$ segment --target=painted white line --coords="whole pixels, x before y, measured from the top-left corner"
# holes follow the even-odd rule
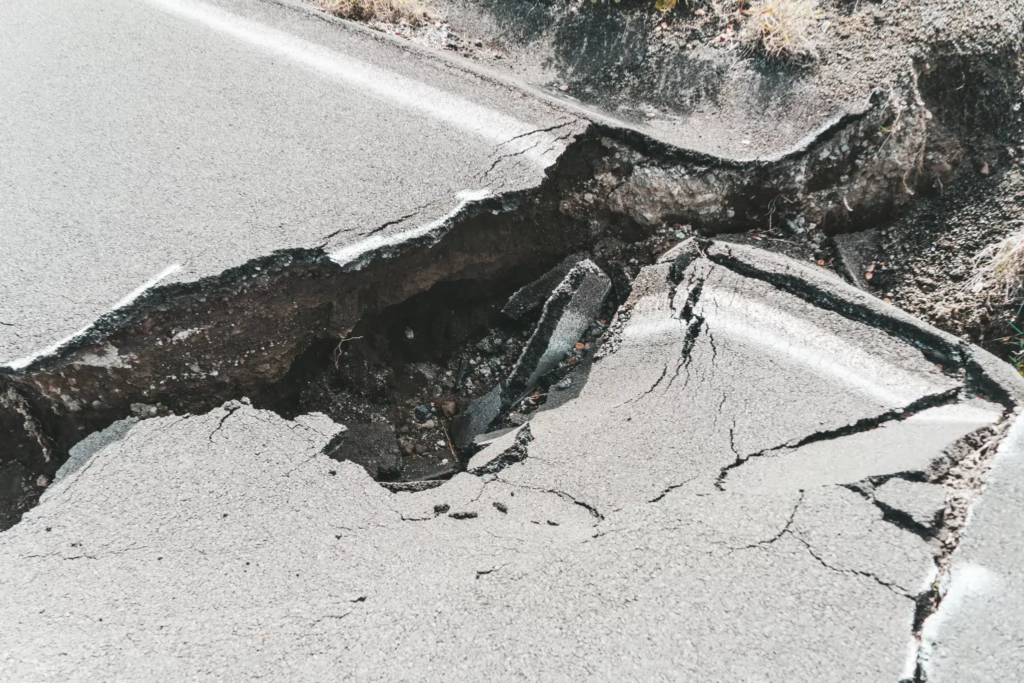
[[[555,137],[543,131],[531,134],[537,127],[469,100],[380,68],[280,30],[275,29],[196,0],[148,0],[151,4],[172,15],[200,24],[220,33],[360,90],[396,106],[428,116],[491,142],[506,145],[503,153],[522,155],[544,168],[554,163],[561,151]],[[547,144],[538,144],[538,139],[542,140]]]
[[[350,245],[345,246],[329,254],[331,260],[340,265],[346,265],[358,260],[362,256],[372,251],[382,247],[395,245],[427,234],[442,226],[445,222],[457,215],[469,202],[482,200],[490,196],[491,192],[486,189],[460,191],[457,195],[458,201],[454,208],[444,215],[426,224],[392,235],[374,235]]]
[[[923,622],[918,658],[924,669],[928,680],[933,680],[932,661],[933,650],[945,623],[961,609],[966,601],[975,600],[983,596],[990,596],[999,592],[1002,580],[999,575],[980,565],[968,562],[955,564],[950,574],[948,589],[943,597],[938,609]]]
[[[949,620],[957,615],[966,602],[987,596],[991,599],[998,599],[1004,579],[997,573],[977,563],[961,560],[962,546],[955,551],[948,576],[943,580],[947,582],[944,596],[937,610],[925,620],[922,626],[921,641],[917,659],[922,665],[927,681],[935,678],[933,657],[935,646]],[[1024,419],[1017,417],[996,451],[986,485],[986,489],[998,481],[1000,463],[1009,458],[1018,457],[1024,444]],[[975,508],[985,499],[983,495],[975,498],[968,509],[963,533],[971,533]]]
[[[2,366],[17,370],[24,368],[39,358],[56,353],[60,348],[88,332],[92,327],[94,322],[87,326],[49,346],[28,356],[5,363],[0,364]],[[108,310],[107,314],[127,306],[148,290],[167,277],[181,269],[181,264],[173,264],[154,276],[117,302]]]

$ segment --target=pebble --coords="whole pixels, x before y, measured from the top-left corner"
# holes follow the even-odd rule
[[[423,422],[430,416],[430,408],[425,405],[419,405],[415,407],[414,413],[415,417],[418,421]]]
[[[555,385],[555,388],[559,390],[566,390],[571,386],[572,382],[571,378],[565,377]]]

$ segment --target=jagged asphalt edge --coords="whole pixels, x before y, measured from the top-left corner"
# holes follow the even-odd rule
[[[811,147],[827,141],[841,129],[866,115],[878,104],[875,97],[861,112],[838,117],[804,139],[799,146],[773,158],[742,161],[713,156],[669,145],[631,128],[590,121],[565,149],[554,164],[546,169],[544,179],[534,187],[497,194],[481,199],[467,200],[460,209],[449,216],[434,229],[394,243],[371,248],[349,263],[339,264],[331,260],[324,247],[279,250],[198,280],[158,285],[146,291],[124,307],[107,312],[98,318],[82,332],[67,340],[53,352],[42,354],[23,367],[0,366],[0,374],[16,377],[54,368],[82,349],[100,344],[120,329],[145,316],[147,311],[162,310],[188,302],[191,297],[212,296],[237,290],[250,275],[272,273],[303,264],[316,267],[339,268],[342,273],[363,269],[420,248],[430,248],[440,243],[447,233],[464,221],[487,212],[499,214],[513,212],[533,196],[542,192],[548,182],[558,176],[564,160],[574,158],[574,153],[592,141],[608,138],[621,143],[663,165],[691,163],[718,168],[757,169],[783,162],[807,153]]]

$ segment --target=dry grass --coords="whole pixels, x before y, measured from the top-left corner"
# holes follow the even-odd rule
[[[971,293],[978,294],[986,291],[990,294],[1002,299],[1002,303],[1009,303],[1017,299],[1024,291],[1024,229],[1010,235],[999,242],[984,249],[975,257],[978,268],[965,286]]]
[[[814,57],[816,53],[815,37],[818,27],[818,16],[813,0],[758,0],[742,11],[747,17],[739,37],[752,48],[757,50],[772,58],[787,59],[802,57]]]
[[[377,21],[393,23],[399,23],[404,22],[415,26],[423,23],[427,15],[426,6],[415,0],[320,0],[320,4],[326,11],[342,18],[357,21]]]

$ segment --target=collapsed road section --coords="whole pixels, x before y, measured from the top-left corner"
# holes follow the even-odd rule
[[[255,121],[265,130],[301,131],[272,138],[281,154],[267,165],[268,138],[220,129],[234,143],[220,171],[245,182],[189,185],[242,200],[201,202],[203,233],[232,246],[230,259],[204,246],[159,273],[82,332],[37,352],[79,326],[35,310],[35,330],[3,320],[0,339],[7,363],[0,373],[0,579],[0,661],[18,680],[256,678],[319,680],[345,672],[358,679],[642,679],[936,682],[975,669],[1019,680],[1020,638],[985,617],[985,606],[1021,604],[998,518],[1015,507],[1013,453],[1020,429],[1001,442],[1024,397],[1022,382],[1009,365],[805,264],[829,234],[880,223],[951,178],[964,153],[948,125],[960,112],[935,100],[950,73],[938,62],[924,90],[909,76],[818,126],[794,145],[749,160],[719,158],[671,147],[591,112],[557,105],[478,74],[461,83],[450,63],[425,70],[392,48],[232,0],[162,1],[158,25],[201,59],[276,78],[290,96],[263,99],[304,106]],[[330,164],[352,153],[360,170],[374,165],[380,128],[348,130],[368,121],[398,132],[402,150],[427,142],[429,164],[389,149],[390,177],[355,177]],[[179,247],[195,234],[152,220],[153,202],[118,215],[142,243]],[[11,213],[28,241],[53,237],[69,191]],[[790,233],[791,258],[707,237],[765,226]],[[278,167],[305,169],[318,158],[338,195],[325,205],[314,187],[279,182]],[[82,51],[113,25],[142,32],[132,4],[109,2],[112,24],[81,23]],[[188,88],[206,86],[210,119],[236,122],[225,88],[178,71]],[[322,107],[323,85],[311,72],[373,88]],[[973,541],[967,520],[995,461],[994,491]],[[189,148],[168,150],[145,130],[166,165],[190,182]],[[994,634],[986,668],[971,667],[972,633]],[[355,143],[294,157],[293,138]],[[135,81],[112,64],[96,71],[120,82],[93,91],[116,96]],[[305,127],[325,110],[360,113],[350,121],[329,120],[329,135]],[[483,90],[517,119],[472,107]],[[50,289],[60,291],[62,268],[34,268]],[[47,29],[82,13],[44,8]],[[157,205],[175,219],[184,201],[159,194]],[[254,223],[236,220],[259,187]],[[33,147],[11,167],[35,172]],[[354,70],[344,51],[365,53],[367,62]],[[213,42],[204,30],[235,37],[243,44]],[[296,72],[268,68],[280,60],[302,63]],[[101,105],[90,133],[108,129]],[[393,60],[403,79],[373,66]],[[26,280],[4,279],[10,292]]]
[[[423,226],[390,234],[388,224],[347,246],[285,249],[196,281],[165,284],[143,292],[57,348],[0,373],[0,421],[9,437],[0,448],[0,526],[9,526],[39,498],[74,444],[86,436],[132,414],[198,413],[245,396],[288,417],[325,404],[325,396],[313,397],[305,379],[333,365],[336,387],[325,394],[356,391],[356,398],[336,401],[341,422],[374,423],[386,419],[399,430],[392,406],[409,399],[434,410],[464,399],[478,398],[477,388],[493,389],[496,377],[467,377],[461,361],[482,361],[478,354],[454,354],[465,342],[484,343],[485,330],[504,325],[484,346],[491,372],[515,362],[539,315],[536,309],[524,320],[508,314],[497,316],[510,294],[574,253],[585,252],[612,283],[605,320],[625,298],[640,267],[690,232],[712,234],[754,226],[779,195],[798,197],[803,222],[841,230],[851,207],[867,220],[888,216],[906,201],[888,183],[896,174],[911,181],[894,150],[920,150],[925,128],[896,135],[878,134],[901,111],[890,95],[874,97],[861,112],[837,120],[771,161],[735,162],[669,148],[629,131],[576,120],[563,136],[571,140],[537,186],[491,195],[485,192],[464,196],[454,212]],[[453,449],[438,420],[423,440],[405,435],[405,456]],[[432,364],[411,380],[429,393],[408,387],[398,402],[395,373],[418,361]],[[367,409],[365,400],[391,406]],[[433,458],[422,469],[437,472]],[[345,353],[356,361],[339,362]]]
[[[463,327],[534,297],[532,325],[466,334],[452,349],[493,347],[496,336],[516,342],[496,355],[497,413],[469,431],[509,427],[450,454],[458,466],[427,486],[379,485],[369,474],[389,479],[387,463],[337,462],[347,437],[393,449],[405,434],[364,413],[340,424],[330,401],[266,410],[247,397],[195,415],[145,409],[79,441],[38,504],[0,538],[0,586],[6,596],[0,645],[9,671],[33,679],[153,677],[174,669],[182,678],[261,675],[310,681],[344,669],[368,680],[394,680],[414,670],[420,679],[545,677],[747,679],[806,681],[925,680],[931,662],[928,625],[943,606],[944,582],[969,509],[980,490],[993,448],[1024,395],[1021,379],[983,351],[936,331],[813,267],[750,247],[691,238],[649,259],[622,297],[600,266],[580,253],[528,286],[474,287],[485,308],[448,306]],[[387,390],[389,369],[343,347],[373,338],[381,349],[431,336],[399,305],[357,325],[320,360],[293,365],[290,382],[313,387],[328,369],[361,366]],[[411,364],[442,379],[463,360],[440,357]],[[455,415],[487,403],[484,373],[473,372],[478,392]],[[548,399],[530,412],[516,407],[538,385]],[[113,364],[76,365],[100,377],[118,376]],[[439,310],[426,294],[414,308],[430,318]],[[426,400],[414,421],[442,420]],[[408,393],[405,398],[430,395],[426,380]],[[545,360],[556,342],[564,355],[555,363]],[[392,450],[390,475],[402,471]]]
[[[574,254],[584,254],[609,281],[610,292],[589,328],[570,326],[583,347],[574,362],[588,356],[643,266],[688,234],[714,235],[768,225],[787,226],[804,258],[821,246],[825,234],[888,219],[919,194],[947,182],[963,155],[915,83],[873,94],[857,107],[824,121],[796,143],[754,160],[720,158],[672,147],[594,113],[524,96],[511,85],[466,72],[471,85],[451,78],[452,65],[402,66],[403,74],[382,74],[374,64],[394,61],[395,48],[330,31],[318,20],[224,1],[215,7],[191,1],[160,3],[159,24],[183,40],[199,40],[189,21],[261,48],[216,42],[225,62],[260,70],[282,58],[296,68],[283,73],[317,90],[321,77],[362,88],[346,52],[365,52],[366,68],[385,82],[377,96],[406,103],[388,114],[404,135],[442,124],[436,139],[466,144],[457,176],[423,183],[419,166],[410,170],[409,181],[430,186],[416,202],[376,199],[369,213],[333,223],[327,210],[297,227],[282,220],[278,230],[238,229],[239,206],[206,215],[220,200],[191,205],[188,216],[231,245],[185,250],[184,266],[160,264],[157,275],[84,330],[49,348],[45,345],[80,327],[81,305],[69,315],[64,281],[87,289],[92,259],[35,265],[43,284],[5,277],[0,388],[0,528],[10,527],[36,501],[81,439],[131,415],[199,414],[243,397],[288,419],[315,410],[353,428],[328,449],[341,459],[373,451],[371,470],[382,480],[420,480],[452,475],[464,466],[479,429],[460,425],[476,414],[485,430],[506,429],[561,391],[532,373],[546,364],[541,305],[516,313],[507,298]],[[164,222],[130,212],[119,217],[140,228],[134,239],[162,251],[193,243],[192,229],[168,230]],[[50,235],[48,216],[33,212],[57,200],[44,194],[9,217],[28,235]],[[292,206],[292,195],[262,197],[260,224]],[[454,110],[476,112],[471,141],[460,118],[452,131],[442,125]],[[111,69],[103,76],[118,80],[97,93],[130,87],[138,74]],[[18,255],[64,254],[56,245],[18,243]],[[499,102],[519,119],[481,111],[473,98]],[[89,214],[84,234],[121,229]],[[431,220],[457,189],[466,187],[453,211]],[[90,40],[102,40],[111,28],[88,24]],[[234,101],[210,100],[231,121]],[[94,172],[68,178],[93,190]],[[28,148],[19,160],[27,170],[38,154]],[[330,205],[363,206],[344,193]],[[31,324],[8,324],[8,310],[20,321],[29,308]],[[18,15],[30,33],[40,19]],[[696,317],[688,323],[692,342],[701,325]],[[489,391],[511,378],[512,390]],[[245,199],[249,187],[225,193]],[[75,13],[46,19],[66,23]],[[24,107],[36,101],[19,90]],[[248,246],[254,232],[267,239]],[[937,348],[938,363],[952,351]],[[511,372],[522,356],[521,377]],[[103,269],[118,272],[117,258]]]

